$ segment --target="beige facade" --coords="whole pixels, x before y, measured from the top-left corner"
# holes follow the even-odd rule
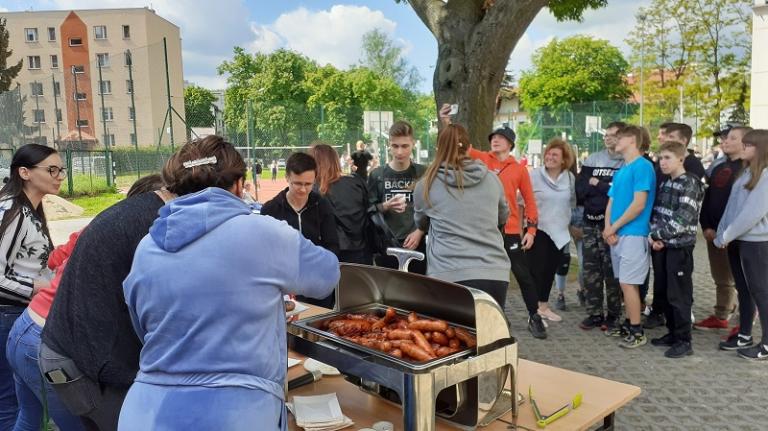
[[[13,56],[9,60],[9,65],[23,59],[23,67],[16,79],[26,100],[24,104],[25,124],[32,127],[26,136],[48,143],[70,140],[77,142],[82,138],[90,147],[103,148],[104,143],[120,146],[137,144],[141,146],[156,145],[161,136],[163,145],[170,143],[166,115],[168,111],[168,97],[163,39],[166,38],[171,104],[180,116],[184,115],[180,28],[146,8],[64,11],[2,12],[0,16],[6,18]],[[184,139],[184,127],[178,117],[173,117],[176,142]],[[127,50],[131,52],[132,68],[127,65]]]
[[[753,22],[752,56],[751,99],[750,125],[755,128],[768,129],[768,2],[765,0],[755,0]]]

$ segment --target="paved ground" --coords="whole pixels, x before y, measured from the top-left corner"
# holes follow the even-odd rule
[[[563,322],[549,323],[549,339],[542,341],[533,339],[526,329],[525,311],[519,291],[516,286],[510,289],[506,307],[515,335],[519,340],[521,357],[546,364],[640,386],[643,394],[617,413],[617,430],[768,430],[768,362],[753,363],[740,358],[733,352],[718,351],[716,346],[724,332],[693,331],[695,355],[687,358],[674,360],[663,357],[663,349],[649,345],[630,351],[617,347],[617,338],[605,337],[600,330],[585,331],[578,328],[579,321],[585,317],[585,312],[576,299],[576,282],[570,282],[567,291],[568,310],[561,313]],[[710,277],[706,249],[702,242],[695,248],[696,268],[694,276],[695,296],[694,312],[697,319],[708,316],[714,303],[714,286]],[[666,333],[663,328],[647,331],[652,338]],[[590,388],[583,388],[585,398],[589,398]],[[753,335],[760,336],[759,323]],[[574,394],[563,394],[566,400]]]

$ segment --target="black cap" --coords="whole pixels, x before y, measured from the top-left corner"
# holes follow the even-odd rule
[[[513,129],[509,128],[508,126],[504,126],[496,129],[488,136],[489,142],[494,135],[500,135],[504,137],[509,140],[512,145],[514,145],[516,139],[516,135]]]
[[[730,131],[733,127],[733,125],[729,124],[728,124],[721,130],[717,131],[713,133],[713,136],[718,138],[727,136]]]

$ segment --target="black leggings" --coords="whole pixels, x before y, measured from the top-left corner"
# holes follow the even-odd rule
[[[527,254],[528,264],[537,294],[537,298],[538,302],[548,302],[549,296],[556,272],[561,263],[564,250],[558,248],[546,232],[538,230],[533,246]]]
[[[526,257],[526,252],[522,251],[521,238],[519,234],[504,234],[504,241],[505,247],[511,263],[511,269],[518,284],[529,315],[533,315],[537,313],[538,309],[538,303],[536,289],[528,264]]]
[[[509,285],[508,281],[477,279],[470,280],[458,281],[457,284],[481,290],[493,297],[503,311],[505,307],[506,295]]]
[[[768,242],[733,241],[728,247],[728,254],[738,296],[740,320],[740,334],[751,335],[755,311],[757,308],[762,329],[762,343],[768,346],[768,264]]]

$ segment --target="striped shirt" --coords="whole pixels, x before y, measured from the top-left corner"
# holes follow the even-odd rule
[[[3,271],[0,275],[0,304],[13,305],[27,304],[32,295],[35,278],[50,278],[50,272],[46,267],[49,254],[52,250],[52,243],[43,228],[42,222],[32,210],[26,205],[21,205],[19,216],[12,221],[4,232],[0,232],[0,267]],[[7,199],[0,202],[0,220],[13,204],[13,200]]]
[[[686,173],[674,179],[668,178],[659,185],[651,220],[651,228],[650,237],[655,240],[660,240],[669,248],[680,248],[694,245],[696,241],[699,215],[704,194],[703,185],[695,176]]]

